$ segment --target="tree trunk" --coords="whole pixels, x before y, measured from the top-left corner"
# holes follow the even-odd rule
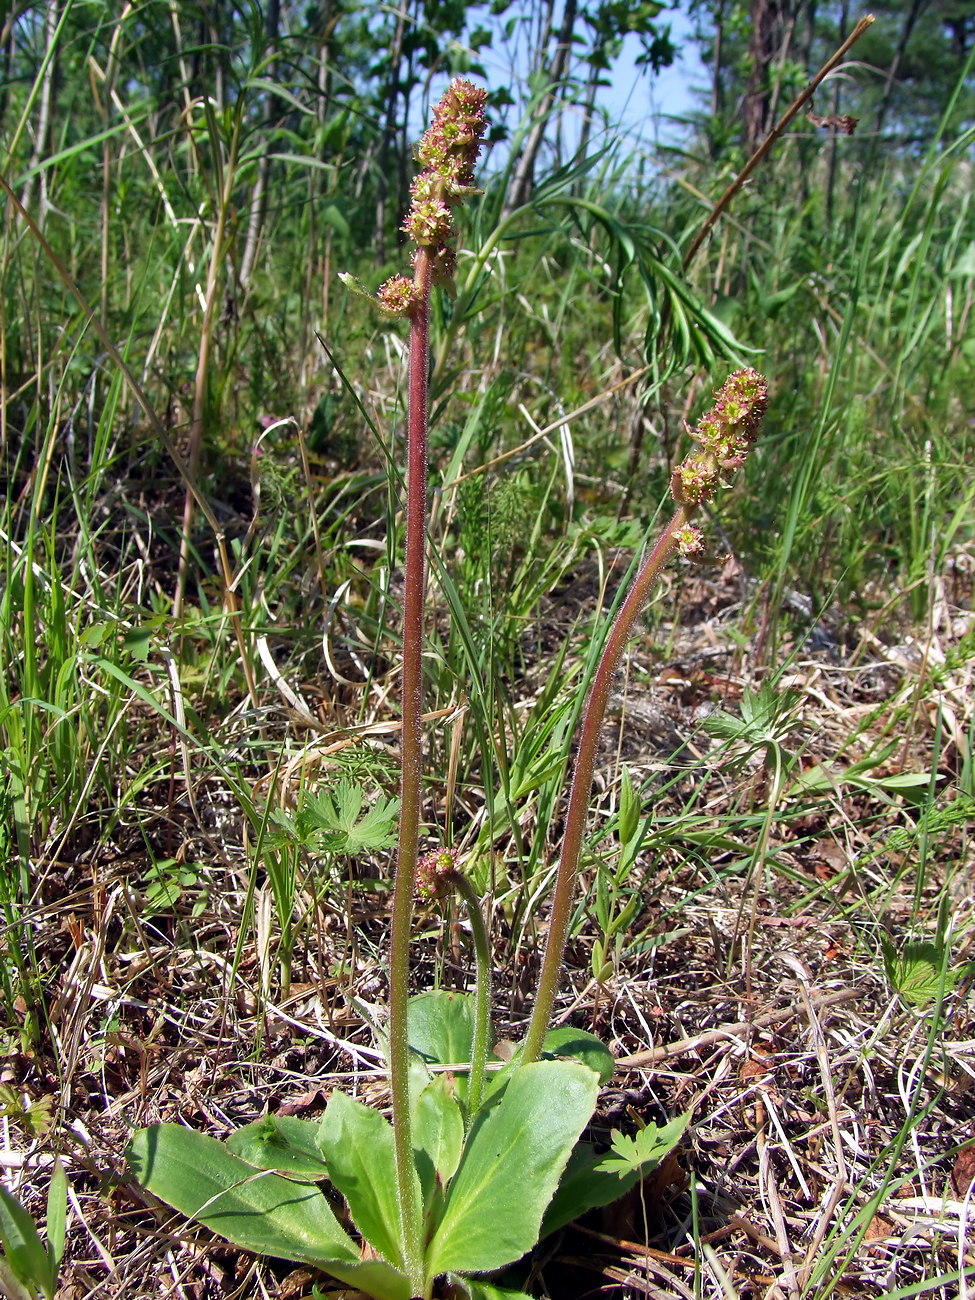
[[[532,191],[535,165],[550,120],[556,103],[558,90],[568,70],[573,30],[577,9],[577,0],[567,0],[558,40],[548,73],[549,87],[537,109],[534,123],[530,130],[510,183],[502,214],[502,220],[513,211],[527,203]]]
[[[55,108],[58,55],[54,47],[59,20],[56,0],[48,0],[44,15],[45,55],[46,62],[41,83],[38,104],[38,116],[30,168],[39,167],[44,158],[50,154],[49,139],[52,120]],[[41,170],[39,174],[37,211],[35,217],[38,227],[43,229],[48,205],[48,170]],[[32,176],[26,181],[21,197],[22,206],[29,211],[33,201],[36,176]]]
[[[721,75],[722,71],[724,12],[724,0],[718,0],[714,14],[714,39],[712,61],[712,85],[710,103],[710,113],[712,118],[716,119],[721,116],[724,110],[724,93]]]
[[[831,133],[828,149],[825,206],[825,217],[827,225],[831,225],[833,220],[836,180],[839,159],[838,148],[838,133],[834,129]],[[839,118],[841,111],[841,79],[837,77],[832,80],[833,92],[831,111],[834,118]],[[849,19],[848,8],[848,0],[843,0],[839,23],[839,32],[840,44],[846,39]]]
[[[743,132],[746,151],[751,155],[766,136],[772,124],[772,98],[769,71],[782,44],[781,36],[786,19],[786,8],[784,0],[751,0],[751,26],[748,48],[750,68],[743,102]]]
[[[586,87],[583,106],[583,120],[577,153],[577,159],[581,162],[587,155],[595,110],[595,102],[598,91],[600,69],[595,63],[591,65]]]
[[[897,50],[889,68],[877,113],[876,126],[876,133],[878,137],[882,134],[884,123],[889,109],[892,90],[901,63],[918,17],[929,0],[912,0],[912,4],[906,15]]]
[[[3,124],[7,108],[11,83],[10,76],[14,51],[15,12],[12,8],[5,16],[0,33],[0,78],[0,132],[2,132]]]
[[[386,102],[386,117],[379,150],[375,237],[376,259],[378,266],[386,262],[386,231],[388,196],[387,173],[390,152],[396,135],[396,120],[399,74],[408,10],[408,0],[402,0],[397,16],[397,23],[390,55],[389,85]]]
[[[279,109],[279,97],[265,91],[262,107],[262,123],[263,145],[250,200],[247,232],[238,272],[238,281],[242,294],[246,294],[249,287],[266,218],[271,167],[271,125]],[[268,0],[265,25],[266,53],[277,52],[279,38],[280,0]],[[276,74],[276,59],[267,65],[266,78],[273,81]]]

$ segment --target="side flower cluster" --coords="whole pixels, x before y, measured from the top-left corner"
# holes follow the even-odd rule
[[[458,876],[457,860],[458,856],[457,849],[441,848],[423,854],[417,863],[415,888],[417,896],[424,901],[448,898]]]
[[[430,258],[432,283],[444,285],[451,282],[455,264],[455,255],[451,242],[454,233],[453,208],[478,191],[473,186],[476,162],[486,125],[484,110],[487,93],[464,79],[453,80],[434,111],[432,124],[420,140],[415,155],[424,168],[412,181],[412,204],[401,229]],[[420,292],[408,277],[394,276],[380,288],[377,295],[380,306],[392,315],[408,314],[419,301]]]
[[[721,483],[721,474],[741,467],[757,436],[767,407],[767,382],[761,374],[751,367],[733,373],[717,393],[714,405],[700,420],[695,428],[687,430],[697,446],[674,471],[671,482],[671,494],[677,504],[694,507],[711,500]],[[689,525],[679,544],[685,553],[693,554],[700,546],[700,534]]]

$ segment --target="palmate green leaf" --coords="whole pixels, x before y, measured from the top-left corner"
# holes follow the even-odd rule
[[[365,796],[361,786],[344,777],[333,789],[306,793],[293,822],[301,841],[322,851],[351,854],[388,848],[396,844],[396,826],[399,809],[398,800],[380,797],[363,811]]]
[[[690,1114],[678,1117],[661,1127],[651,1124],[631,1138],[615,1133],[611,1151],[599,1155],[588,1144],[580,1143],[573,1152],[557,1191],[544,1217],[541,1235],[546,1235],[574,1221],[589,1210],[614,1203],[642,1178],[652,1171],[679,1141],[690,1119]]]
[[[651,1123],[630,1138],[614,1130],[612,1141],[612,1150],[603,1158],[607,1169],[623,1173],[635,1170],[643,1175],[654,1167],[676,1146],[687,1127],[690,1117],[689,1113],[677,1117],[661,1127]]]
[[[942,988],[942,972],[944,968],[944,992],[949,992],[954,986],[957,977],[954,972],[945,968],[947,953],[944,945],[929,940],[907,941],[899,951],[887,937],[883,935],[882,946],[884,963],[889,982],[904,1001],[921,1010],[925,1009],[935,1002]]]
[[[393,1130],[388,1121],[377,1111],[336,1090],[329,1099],[318,1133],[318,1143],[327,1165],[331,1182],[345,1198],[354,1223],[367,1242],[386,1260],[398,1267],[404,1267],[404,1252],[397,1185]]]
[[[536,1244],[543,1216],[575,1144],[592,1113],[598,1093],[598,1078],[592,1070],[575,1062],[542,1062],[526,1065],[514,1071],[500,1099],[481,1111],[468,1137],[458,1170],[449,1186],[443,1217],[428,1247],[425,1261],[428,1281],[443,1272],[488,1272],[517,1260]]]

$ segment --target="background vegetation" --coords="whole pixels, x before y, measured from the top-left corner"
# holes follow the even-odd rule
[[[429,840],[457,845],[494,903],[496,957],[516,991],[496,1018],[516,1038],[544,915],[574,721],[601,630],[681,453],[682,428],[735,364],[753,363],[770,376],[768,432],[713,525],[714,563],[676,570],[634,647],[606,750],[564,1014],[604,1035],[622,1059],[619,1087],[604,1098],[606,1128],[695,1107],[692,1142],[629,1216],[565,1241],[524,1284],[560,1297],[605,1284],[627,1295],[960,1295],[975,1269],[969,1233],[971,1040],[973,575],[975,17],[963,0],[890,4],[695,251],[710,208],[860,13],[805,1],[692,4],[685,13],[712,80],[675,146],[620,135],[599,104],[625,50],[653,74],[674,57],[673,13],[656,5],[234,4],[47,0],[6,6],[0,32],[0,170],[7,189],[0,257],[0,565],[0,747],[4,1157],[22,1199],[41,1217],[53,1151],[70,1173],[65,1295],[310,1295],[313,1283],[194,1244],[140,1201],[115,1168],[122,1134],[147,1118],[181,1116],[212,1129],[282,1106],[314,1111],[330,1079],[360,1071],[363,1090],[380,1089],[368,1011],[381,997],[390,818],[395,818],[404,331],[343,288],[336,273],[352,271],[371,288],[402,266],[400,223],[412,170],[410,145],[449,75],[489,76],[493,138],[458,256],[457,293],[436,303],[428,678]],[[464,980],[464,929],[430,912],[416,946],[417,987]],[[638,789],[645,821],[639,853],[621,853],[616,830],[621,781]]]

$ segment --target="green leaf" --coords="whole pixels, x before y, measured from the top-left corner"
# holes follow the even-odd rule
[[[453,1081],[444,1073],[434,1078],[423,1090],[418,1099],[413,1118],[413,1130],[412,1137],[425,1208],[429,1213],[435,1205],[437,1191],[445,1186],[458,1167],[464,1145],[464,1121],[462,1111],[453,1091]]]
[[[523,1066],[513,1073],[500,1099],[481,1111],[471,1130],[458,1169],[449,1186],[443,1218],[427,1250],[426,1267],[428,1280],[445,1271],[485,1272],[516,1261],[536,1244],[543,1215],[578,1137],[592,1113],[598,1093],[598,1078],[590,1069],[580,1064],[542,1061]]]
[[[466,1300],[533,1300],[526,1293],[499,1287],[478,1279],[462,1278],[452,1274],[448,1277],[455,1291]]]
[[[449,1065],[466,1066],[471,1061],[474,1017],[474,1000],[471,995],[440,990],[433,990],[410,998],[408,1010],[408,1040],[410,1049],[427,1065]],[[455,1079],[456,1093],[461,1102],[466,1101],[468,1078],[463,1072]]]
[[[365,796],[361,786],[343,777],[333,789],[305,793],[294,821],[298,836],[308,846],[324,852],[351,854],[384,849],[396,844],[396,825],[399,809],[398,800],[380,797],[363,812]]]
[[[125,1155],[136,1178],[157,1197],[186,1216],[195,1219],[243,1249],[317,1267],[376,1300],[412,1300],[413,1290],[407,1277],[391,1265],[379,1260],[361,1261],[358,1246],[339,1225],[320,1190],[254,1168],[231,1154],[221,1142],[174,1124],[162,1124],[135,1133]]]
[[[586,1065],[598,1075],[601,1084],[606,1085],[611,1081],[616,1070],[616,1061],[609,1049],[594,1035],[567,1025],[547,1031],[542,1048],[542,1057],[572,1058]]]
[[[404,1251],[397,1186],[393,1131],[388,1121],[377,1111],[336,1090],[331,1095],[318,1131],[318,1144],[327,1164],[331,1181],[346,1199],[354,1224],[368,1243],[386,1260],[398,1267],[404,1267]]]
[[[898,951],[885,935],[882,940],[883,959],[889,981],[903,1000],[922,1010],[936,1001],[942,988],[942,973],[944,969],[944,991],[953,989],[956,979],[955,973],[945,969],[946,953],[944,945],[931,941],[909,941]]]
[[[678,1117],[661,1127],[650,1124],[632,1139],[614,1132],[612,1150],[598,1155],[589,1144],[580,1143],[574,1151],[554,1197],[544,1218],[541,1235],[546,1235],[576,1220],[588,1210],[613,1203],[653,1169],[678,1143],[690,1119],[690,1114]]]
[[[272,1117],[268,1115],[236,1131],[227,1141],[227,1147],[230,1152],[258,1168],[275,1171],[298,1181],[319,1182],[328,1177],[328,1170],[318,1145],[319,1121],[310,1121],[291,1116]]]
[[[948,273],[948,277],[961,279],[975,277],[975,241],[971,241],[958,257]]]
[[[625,764],[622,769],[619,798],[619,839],[624,846],[636,836],[639,829],[641,806],[631,772]]]
[[[56,1288],[58,1273],[64,1252],[67,1214],[67,1180],[61,1160],[56,1158],[47,1197],[46,1232],[52,1294]]]
[[[596,1036],[568,1025],[548,1030],[542,1044],[542,1058],[547,1060],[568,1059],[576,1060],[587,1066],[599,1076],[600,1083],[604,1085],[610,1082],[616,1070],[615,1058],[606,1046]],[[511,1074],[520,1069],[521,1047],[519,1046],[507,1067],[495,1075],[488,1085],[489,1093],[497,1092],[504,1086]]]
[[[676,1117],[664,1126],[649,1124],[630,1138],[614,1130],[612,1141],[612,1152],[604,1157],[605,1167],[623,1173],[635,1170],[644,1175],[657,1165],[679,1142],[690,1120],[690,1113]]]
[[[39,1235],[32,1217],[23,1207],[17,1197],[0,1184],[0,1237],[7,1263],[14,1277],[29,1294],[42,1293],[50,1300],[55,1292],[46,1248]]]
[[[34,1300],[34,1292],[19,1281],[11,1266],[5,1258],[0,1258],[0,1292],[9,1300]]]
[[[350,233],[349,223],[339,208],[334,204],[328,204],[321,213],[321,219],[324,224],[331,227],[341,236],[347,238]]]
[[[320,1190],[259,1170],[231,1154],[224,1144],[176,1124],[160,1124],[135,1132],[125,1156],[136,1179],[157,1197],[181,1213],[200,1222],[242,1248],[258,1253],[328,1268],[334,1261],[358,1262],[359,1254],[354,1242],[340,1226]]]

